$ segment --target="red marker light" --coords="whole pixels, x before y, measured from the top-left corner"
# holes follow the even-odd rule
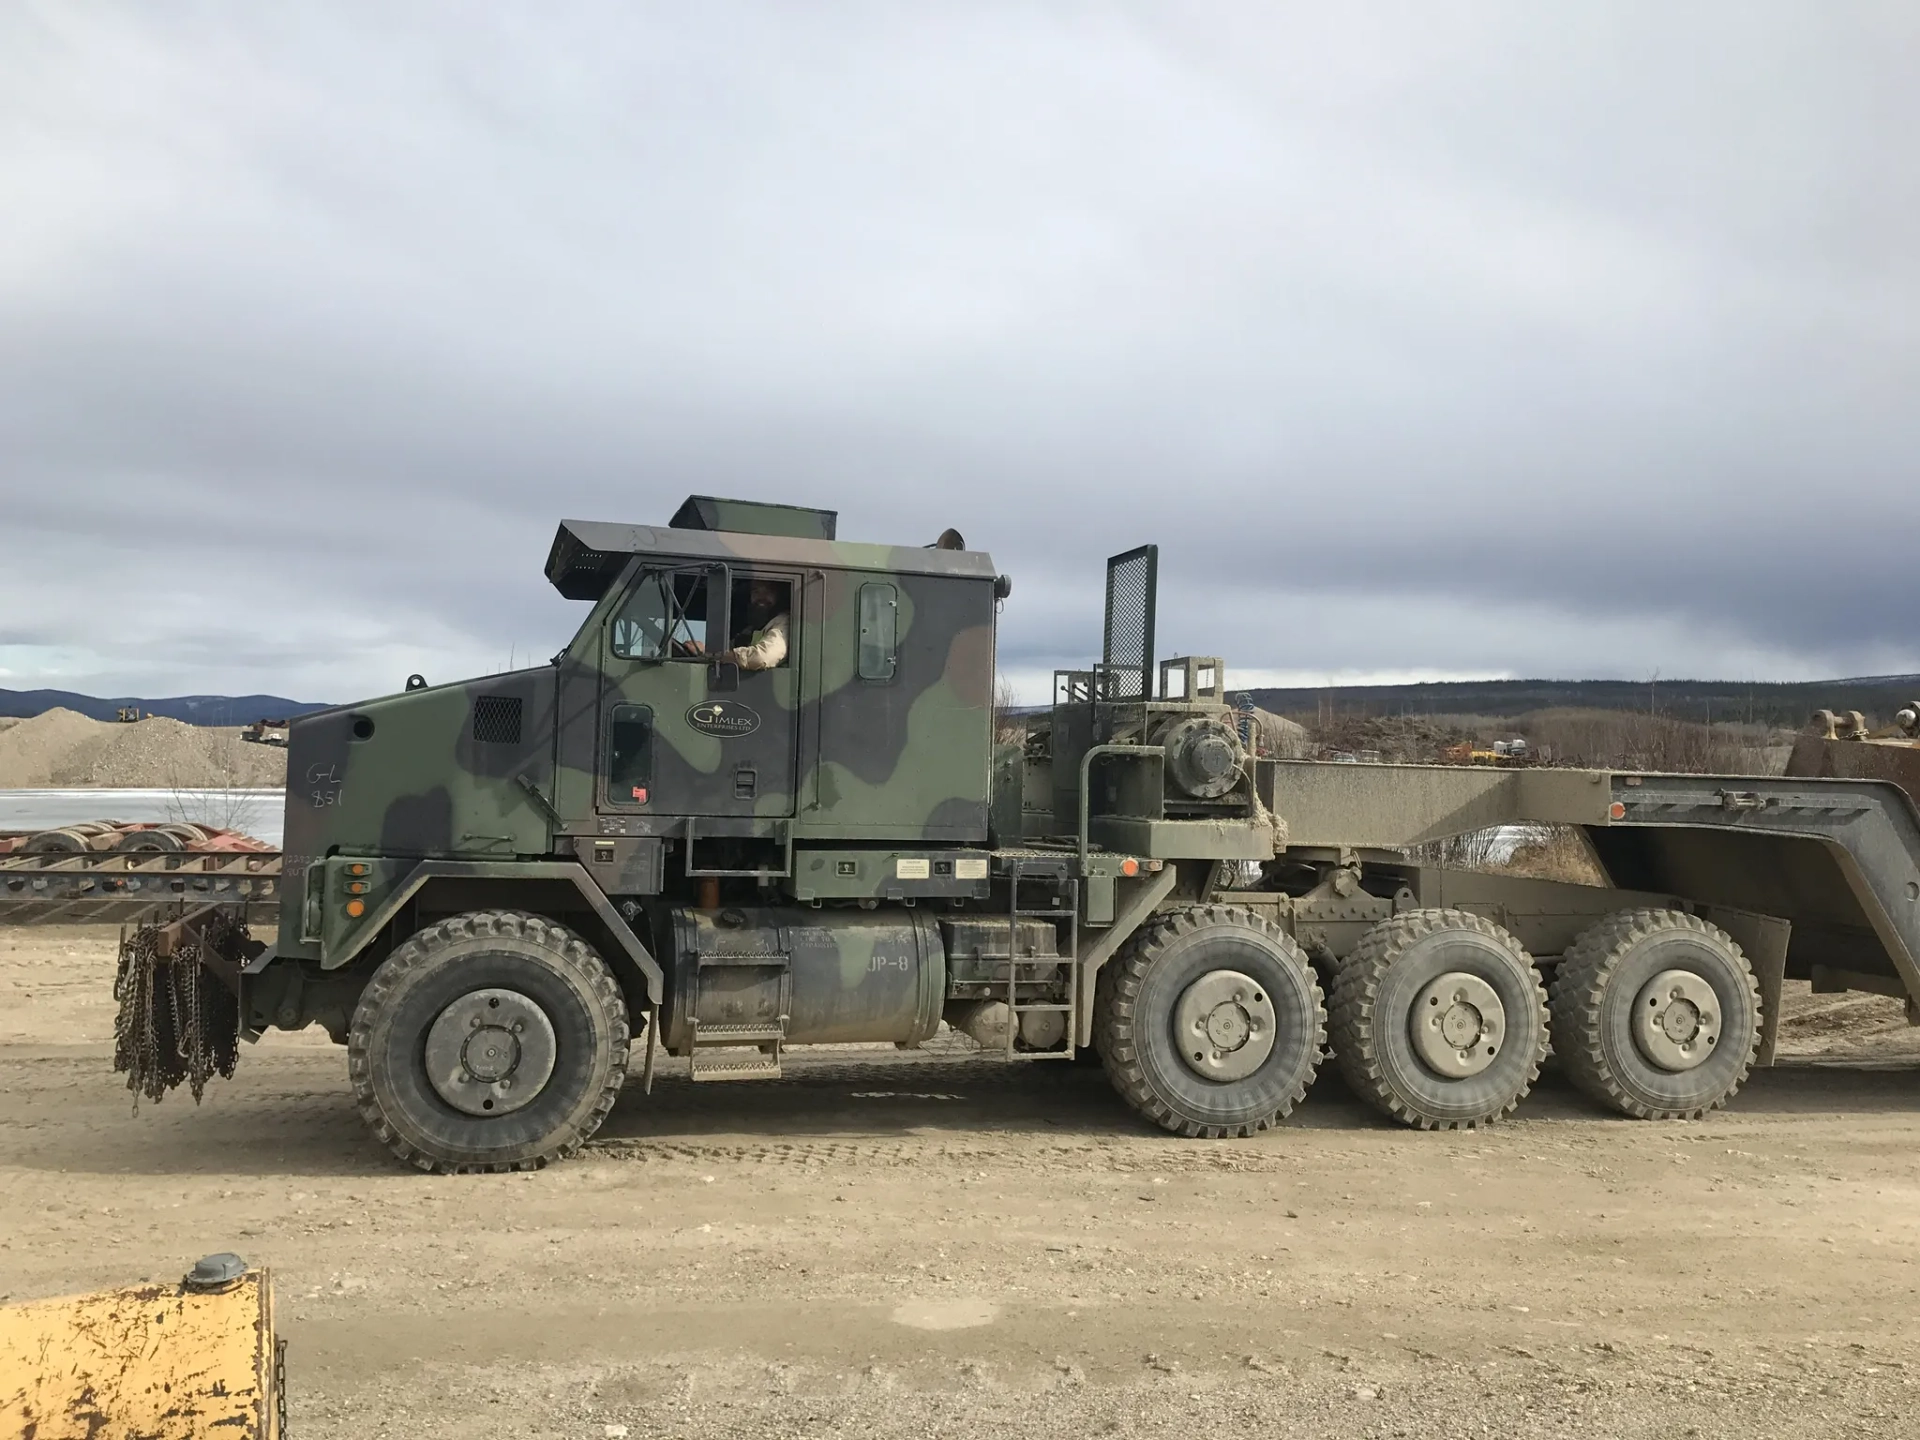
[[[1139,874],[1139,864],[1137,860],[1130,857],[1123,861],[1120,868],[1123,876],[1131,877]]]
[[[633,801],[640,803],[646,803],[648,798],[648,793],[646,789],[642,787],[633,787],[631,792]]]
[[[1623,802],[1615,801],[1609,806],[1609,814],[1611,819],[1618,820],[1624,819],[1627,810]]]

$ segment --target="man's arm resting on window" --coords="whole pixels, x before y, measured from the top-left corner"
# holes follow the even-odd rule
[[[776,617],[758,633],[752,643],[734,649],[729,656],[743,671],[756,671],[775,668],[784,662],[788,651],[788,617],[783,614]]]

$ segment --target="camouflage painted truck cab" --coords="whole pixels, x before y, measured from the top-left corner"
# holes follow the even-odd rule
[[[1217,657],[1156,657],[1157,551],[1150,545],[1109,560],[1101,662],[1055,675],[1052,707],[1019,718],[1020,744],[994,744],[994,634],[1009,582],[951,531],[926,549],[841,542],[832,512],[694,497],[663,527],[564,521],[547,558],[547,579],[587,611],[577,635],[548,666],[406,691],[297,720],[291,728],[281,920],[274,942],[230,944],[238,919],[135,937],[121,1020],[136,1056],[190,1041],[230,1070],[235,1009],[242,1034],[321,1022],[347,1051],[361,1113],[396,1155],[439,1171],[539,1166],[572,1152],[596,1130],[632,1071],[646,1090],[664,1050],[700,1081],[778,1076],[787,1046],[820,1042],[924,1043],[945,1023],[1005,1060],[1068,1060],[1092,1050],[1121,1096],[1153,1124],[1190,1136],[1245,1135],[1280,1121],[1302,1097],[1330,1046],[1350,1087],[1395,1121],[1426,1128],[1484,1124],[1511,1112],[1536,1080],[1550,1039],[1573,1081],[1604,1105],[1640,1117],[1693,1116],[1724,1103],[1769,1055],[1783,977],[1920,995],[1920,810],[1895,785],[1863,780],[1623,776],[1587,771],[1299,763],[1262,756]],[[1520,822],[1577,827],[1611,883],[1583,885],[1434,869],[1410,857],[1429,841]],[[188,1009],[223,1035],[177,1036],[178,994],[210,972],[232,999]],[[153,1086],[207,1069],[161,1059]]]

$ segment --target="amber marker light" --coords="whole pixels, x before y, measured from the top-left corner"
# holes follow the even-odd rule
[[[363,863],[356,863],[348,865],[348,873],[355,876],[365,876],[368,872],[368,866]]]
[[[345,907],[348,917],[357,918],[364,914],[365,908],[365,902],[357,898],[349,901]]]
[[[1130,877],[1136,876],[1139,872],[1139,863],[1136,859],[1129,857],[1123,861],[1120,868],[1123,876]]]

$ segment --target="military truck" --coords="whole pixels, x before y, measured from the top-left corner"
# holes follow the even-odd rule
[[[1010,1063],[1099,1061],[1124,1101],[1153,1123],[1188,1137],[1247,1136],[1289,1115],[1330,1050],[1354,1090],[1391,1119],[1417,1127],[1479,1126],[1515,1109],[1553,1046],[1576,1085],[1627,1116],[1692,1117],[1723,1104],[1771,1049],[1786,974],[1920,996],[1920,816],[1888,783],[1286,761],[1262,755],[1243,738],[1220,657],[1155,656],[1158,551],[1145,545],[1107,563],[1102,660],[1055,676],[1052,703],[1017,744],[995,744],[995,626],[1011,582],[951,531],[926,549],[840,541],[831,511],[693,496],[666,527],[563,521],[547,557],[546,578],[588,613],[551,664],[385,696],[292,721],[278,934],[252,941],[228,906],[134,936],[122,961],[121,1063],[148,1089],[232,1066],[233,1037],[320,1023],[346,1051],[359,1110],[402,1160],[438,1171],[535,1168],[571,1154],[593,1134],[631,1078],[648,1090],[663,1051],[700,1082],[774,1078],[791,1046],[842,1041],[921,1046],[946,1024]],[[1413,859],[1427,843],[1501,824],[1580,826],[1612,883],[1601,887],[1446,870]]]

